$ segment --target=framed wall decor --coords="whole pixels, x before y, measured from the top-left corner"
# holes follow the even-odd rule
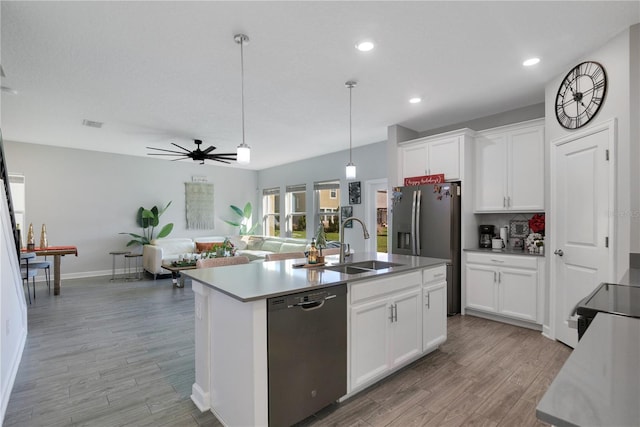
[[[360,204],[361,202],[361,183],[360,181],[356,181],[354,182],[350,182],[349,185],[349,203],[352,204]]]
[[[342,223],[345,219],[350,217],[353,216],[353,206],[348,205],[350,206],[342,206],[341,209],[341,218],[340,222]],[[354,222],[350,221],[344,225],[345,228],[351,228],[353,227],[353,223]]]

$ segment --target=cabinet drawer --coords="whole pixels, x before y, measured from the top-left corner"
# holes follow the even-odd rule
[[[422,271],[417,271],[411,273],[395,275],[391,275],[384,278],[351,283],[350,294],[350,302],[352,304],[389,294],[402,290],[414,287],[421,287]]]
[[[446,266],[441,266],[439,267],[423,270],[423,283],[438,282],[446,280]]]
[[[514,255],[512,256],[500,254],[490,254],[469,252],[467,254],[467,263],[473,263],[497,266],[511,267],[533,269],[537,269],[537,258],[533,256],[524,256]]]

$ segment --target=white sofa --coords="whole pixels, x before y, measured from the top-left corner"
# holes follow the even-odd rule
[[[222,243],[226,237],[215,236],[217,237],[187,238],[165,238],[152,240],[150,244],[143,247],[143,269],[155,276],[159,274],[169,274],[170,272],[162,268],[163,263],[167,264],[177,260],[181,254],[200,252],[198,246],[202,247],[209,243]],[[229,238],[236,248],[236,254],[246,256],[253,262],[263,261],[267,253],[307,252],[310,244],[304,239],[286,238],[266,236],[252,236],[234,236]]]
[[[142,262],[144,270],[154,275],[154,279],[159,274],[169,274],[170,272],[162,268],[163,263],[168,264],[174,261],[177,261],[180,255],[188,253],[197,253],[197,243],[217,243],[222,244],[225,238],[217,236],[216,237],[190,238],[167,238],[155,239],[143,247],[143,257]]]

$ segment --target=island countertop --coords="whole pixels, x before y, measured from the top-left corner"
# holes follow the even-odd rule
[[[448,259],[433,258],[381,253],[356,253],[351,256],[348,262],[355,262],[373,260],[397,263],[402,265],[380,270],[355,274],[345,274],[320,268],[295,268],[294,264],[304,263],[305,259],[263,262],[212,268],[188,270],[182,272],[185,276],[243,302],[259,300],[334,285],[339,283],[354,282],[362,280],[367,280],[386,275],[404,273],[431,267],[447,263]],[[327,256],[327,264],[334,265],[338,263],[338,256]]]
[[[538,404],[536,414],[540,420],[558,426],[637,426],[640,418],[640,345],[637,340],[640,335],[640,319],[602,313],[598,313],[576,348],[570,356]]]

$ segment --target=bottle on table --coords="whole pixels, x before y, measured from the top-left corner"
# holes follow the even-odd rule
[[[312,238],[311,245],[308,254],[308,264],[316,264],[317,262],[318,251],[316,247],[315,238]]]

